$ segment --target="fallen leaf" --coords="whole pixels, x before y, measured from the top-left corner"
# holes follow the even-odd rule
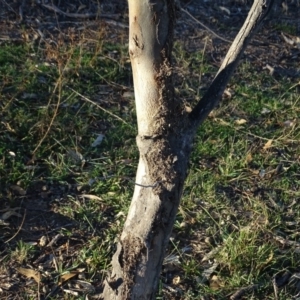
[[[15,193],[22,196],[26,195],[26,191],[21,187],[17,185],[11,185],[10,188],[12,191],[17,192]]]
[[[204,283],[208,282],[211,276],[215,271],[219,265],[219,263],[215,262],[212,266],[207,269],[204,270],[202,274],[202,278],[201,282]]]
[[[283,125],[286,127],[291,127],[295,125],[295,122],[290,120],[288,120],[284,122],[283,121]]]
[[[224,94],[224,95],[230,99],[231,99],[233,95],[231,90],[229,89],[225,89]]]
[[[47,242],[47,237],[46,236],[42,236],[39,241],[39,245],[42,247],[46,246]]]
[[[84,290],[86,291],[84,292],[88,292],[90,293],[95,291],[95,290],[94,286],[90,283],[82,280],[74,280],[75,285]],[[80,277],[80,274],[79,275]]]
[[[282,8],[285,13],[289,12],[288,11],[288,5],[284,2],[282,2]]]
[[[202,260],[201,261],[201,262],[205,262],[213,258],[220,250],[220,246],[217,246],[217,247],[211,250],[210,252],[203,256]]]
[[[15,133],[16,131],[12,128],[11,128],[10,124],[2,121],[1,123],[5,126],[8,131],[13,132]]]
[[[97,200],[102,201],[103,199],[102,198],[95,195],[87,194],[83,194],[81,195],[80,196],[80,197],[85,198],[92,200]]]
[[[241,95],[244,97],[245,97],[249,98],[249,94],[242,92],[241,91]]]
[[[248,153],[246,156],[246,161],[247,163],[251,162],[253,158],[252,157],[251,153]]]
[[[65,282],[79,274],[79,272],[77,271],[71,271],[71,272],[63,274],[64,275],[60,275],[62,276],[60,277],[58,285],[62,285]]]
[[[251,169],[250,168],[251,173],[255,175],[257,175],[261,172],[259,170]]]
[[[230,10],[228,8],[221,6],[219,6],[220,10],[226,12],[229,16],[231,14]]]
[[[177,275],[173,277],[175,278],[172,279],[172,283],[175,285],[178,285],[180,282],[180,276]]]
[[[34,246],[38,244],[36,241],[29,241],[25,243],[30,246]]]
[[[261,114],[267,114],[271,112],[269,109],[265,108],[263,108],[261,112]]]
[[[217,275],[213,275],[210,281],[210,288],[213,290],[217,290],[223,287],[224,287],[224,284],[221,280]]]
[[[235,122],[235,124],[240,125],[247,123],[247,120],[243,119],[237,119]]]
[[[22,268],[18,268],[17,271],[21,274],[29,278],[33,278],[37,283],[40,283],[41,279],[41,276],[39,272],[32,269]]]
[[[269,70],[269,74],[272,76],[274,73],[275,69],[271,66],[268,64],[264,67],[264,69],[268,69]]]
[[[118,214],[114,217],[117,219],[121,217],[125,217],[126,216],[124,212],[120,211],[121,212],[117,213]]]
[[[91,146],[94,147],[95,147],[99,146],[102,142],[104,138],[104,135],[102,134],[98,134],[97,138],[95,139]]]
[[[63,291],[64,292],[68,294],[70,294],[74,296],[78,296],[80,294],[76,291],[75,291],[68,289],[62,289]]]
[[[215,121],[219,122],[220,124],[226,126],[230,126],[230,123],[226,121],[222,120],[224,119],[219,118],[215,118]]]
[[[272,250],[269,256],[263,264],[263,265],[267,265],[272,261],[274,256],[274,252]]]
[[[82,4],[83,5],[80,5],[77,11],[78,14],[82,9],[86,8],[86,5]]]
[[[270,148],[272,144],[273,140],[271,139],[272,140],[268,140],[265,145],[264,144],[263,150],[266,150]]]
[[[266,175],[266,171],[263,169],[262,168],[259,172],[259,176],[262,178]]]
[[[185,105],[185,110],[188,114],[189,113],[192,111],[192,108],[189,106]]]
[[[291,45],[295,45],[293,44],[295,43],[293,39],[290,38],[283,34],[283,32],[281,32],[281,36],[283,37],[284,41]]]

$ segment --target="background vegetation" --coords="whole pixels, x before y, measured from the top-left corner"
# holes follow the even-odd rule
[[[107,28],[97,32],[91,40],[83,33],[72,40],[59,35],[54,43],[33,41],[3,42],[0,49],[0,242],[0,299],[97,299],[111,259],[133,192],[138,153],[135,143],[136,121],[130,64],[127,52],[126,29],[114,37]],[[262,49],[252,43],[224,96],[221,105],[211,113],[195,140],[189,175],[174,230],[166,256],[160,281],[159,299],[295,299],[300,291],[299,269],[300,253],[299,230],[300,226],[299,117],[299,77],[274,71],[270,66],[263,69],[261,61],[268,57],[269,43],[258,60],[250,49]],[[191,108],[201,96],[217,70],[218,60],[212,60],[210,42],[198,44],[190,38],[177,39],[174,47],[175,83],[177,95],[185,101],[187,110]],[[296,27],[278,23],[274,33],[296,34]],[[287,54],[286,65],[291,66],[295,62],[292,55]],[[216,56],[223,54],[221,47]],[[264,42],[265,35],[258,39]]]

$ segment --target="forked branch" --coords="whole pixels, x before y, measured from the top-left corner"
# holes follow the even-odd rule
[[[191,123],[192,131],[195,131],[202,123],[213,109],[218,104],[227,85],[245,49],[252,37],[258,29],[269,12],[275,0],[255,0],[249,13],[247,18],[231,46],[218,72],[208,90],[192,111],[189,116]]]

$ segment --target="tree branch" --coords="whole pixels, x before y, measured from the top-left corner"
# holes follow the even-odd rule
[[[191,123],[191,130],[196,131],[199,126],[201,125],[208,115],[219,102],[226,87],[247,45],[252,37],[259,28],[265,18],[270,11],[275,0],[255,0],[244,24],[240,30],[229,50],[218,72],[208,90],[192,111],[189,116]]]

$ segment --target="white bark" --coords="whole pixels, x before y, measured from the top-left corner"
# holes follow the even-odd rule
[[[249,40],[269,9],[273,0],[255,0],[244,26],[235,40],[208,92],[189,115],[184,112],[180,103],[175,100],[172,81],[171,55],[174,20],[174,2],[170,0],[129,0],[129,50],[133,71],[138,127],[137,143],[140,153],[140,158],[137,173],[135,190],[126,221],[112,263],[112,273],[105,283],[103,294],[104,300],[121,299],[154,299],[166,247],[172,230],[180,200],[186,175],[192,140],[198,127],[220,99],[228,81],[239,59]]]

